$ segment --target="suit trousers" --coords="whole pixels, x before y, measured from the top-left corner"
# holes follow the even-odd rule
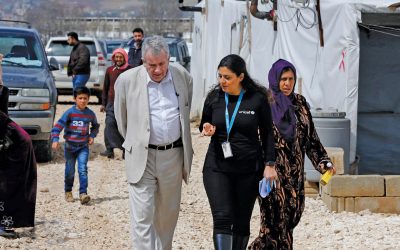
[[[174,231],[177,223],[180,208],[183,167],[183,148],[175,148],[167,150],[158,150],[149,148],[148,153],[147,164],[143,175],[139,182],[129,184],[130,209],[131,215],[131,226],[133,245],[133,249],[144,250],[150,249],[163,250],[171,250]]]

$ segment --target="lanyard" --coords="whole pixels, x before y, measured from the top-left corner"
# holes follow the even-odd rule
[[[229,139],[229,134],[231,130],[236,116],[241,102],[245,91],[244,92],[243,89],[241,91],[237,102],[233,113],[230,121],[229,122],[228,104],[228,95],[229,94],[225,93],[225,101],[226,105],[225,116],[226,120],[227,136],[227,142]]]

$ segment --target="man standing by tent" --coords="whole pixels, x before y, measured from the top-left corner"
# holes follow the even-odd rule
[[[90,75],[90,52],[88,48],[84,44],[79,41],[77,32],[71,32],[67,33],[68,39],[67,41],[70,46],[74,46],[71,52],[69,61],[67,71],[68,76],[72,76],[73,90],[78,87],[84,87],[89,79]]]

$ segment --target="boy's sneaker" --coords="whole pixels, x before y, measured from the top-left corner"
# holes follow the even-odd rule
[[[74,202],[74,198],[73,197],[72,192],[65,192],[65,200],[68,202]]]
[[[87,204],[90,200],[90,196],[85,193],[81,193],[80,196],[80,200],[81,204]]]

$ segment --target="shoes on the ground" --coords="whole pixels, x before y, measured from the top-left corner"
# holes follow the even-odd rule
[[[100,153],[101,156],[104,156],[111,159],[114,158],[114,153],[112,151],[106,150],[105,151]]]
[[[0,226],[0,236],[7,238],[16,238],[18,237],[16,232],[15,231],[11,229],[7,229],[4,227]]]
[[[74,202],[74,200],[72,192],[65,192],[65,200],[68,202]]]
[[[80,196],[80,200],[81,204],[85,204],[89,203],[90,199],[90,196],[86,194],[88,193],[82,193],[78,196]]]

